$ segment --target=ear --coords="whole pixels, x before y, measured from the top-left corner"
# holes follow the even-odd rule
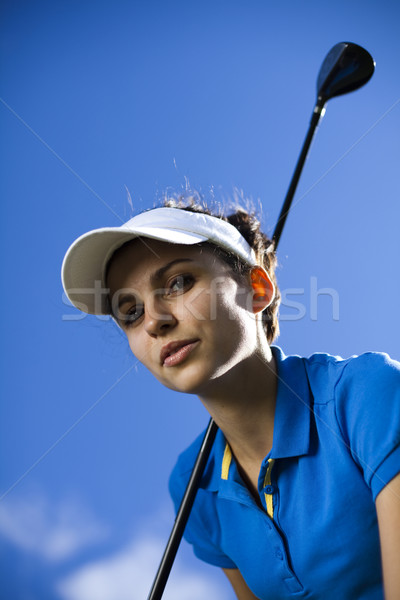
[[[254,314],[261,312],[270,305],[274,298],[275,294],[275,288],[268,274],[264,268],[260,266],[254,266],[250,272],[250,281],[253,292],[252,306]]]

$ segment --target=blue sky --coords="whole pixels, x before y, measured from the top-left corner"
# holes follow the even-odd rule
[[[168,476],[178,454],[205,426],[208,416],[195,398],[162,389],[130,355],[125,341],[111,322],[79,315],[63,297],[59,271],[66,248],[78,235],[92,228],[119,224],[131,217],[128,188],[135,213],[152,206],[165,191],[180,191],[189,184],[210,198],[225,199],[240,191],[261,209],[264,229],[272,231],[304,137],[314,103],[317,72],[328,50],[339,41],[353,41],[369,49],[377,64],[375,76],[362,90],[330,101],[312,147],[280,246],[278,277],[284,296],[279,344],[286,353],[310,354],[318,350],[346,356],[370,350],[386,351],[399,360],[398,337],[400,183],[398,176],[400,152],[399,6],[395,1],[289,1],[281,3],[252,0],[113,2],[25,2],[2,2],[0,102],[1,136],[2,385],[0,427],[0,552],[1,559],[0,588],[6,600],[122,600],[146,597],[174,516],[167,491]],[[183,545],[165,595],[166,600],[232,600],[233,594],[220,572],[193,559],[189,546]]]

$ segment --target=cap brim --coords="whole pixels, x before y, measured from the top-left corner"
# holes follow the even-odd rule
[[[81,236],[71,245],[66,254],[62,266],[62,282],[68,298],[73,305],[84,312],[97,315],[109,314],[108,291],[105,287],[104,277],[107,264],[114,252],[125,243],[139,237],[148,238],[175,244],[192,245],[206,241],[208,237],[195,233],[177,230],[146,226],[124,229],[124,226],[120,228],[104,228],[91,231]]]

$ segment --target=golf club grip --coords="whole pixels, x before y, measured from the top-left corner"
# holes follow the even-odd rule
[[[210,419],[206,432],[183,497],[166,547],[162,558],[149,595],[147,600],[160,600],[164,591],[173,563],[181,541],[186,524],[190,514],[197,491],[219,427]]]
[[[308,131],[291,180],[286,196],[273,233],[274,247],[276,251],[286,221],[301,174],[315,131],[324,111],[324,103],[320,103],[318,99],[313,111]]]

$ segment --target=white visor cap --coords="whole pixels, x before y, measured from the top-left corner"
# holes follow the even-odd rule
[[[176,244],[192,245],[204,242],[210,242],[223,249],[236,255],[251,267],[257,263],[254,251],[236,228],[229,223],[217,217],[176,208],[163,207],[150,210],[137,215],[121,226],[95,229],[81,236],[69,247],[62,264],[62,282],[67,297],[74,306],[84,312],[97,315],[110,314],[108,292],[105,288],[105,277],[107,265],[114,252],[125,243],[138,237],[143,237]]]

